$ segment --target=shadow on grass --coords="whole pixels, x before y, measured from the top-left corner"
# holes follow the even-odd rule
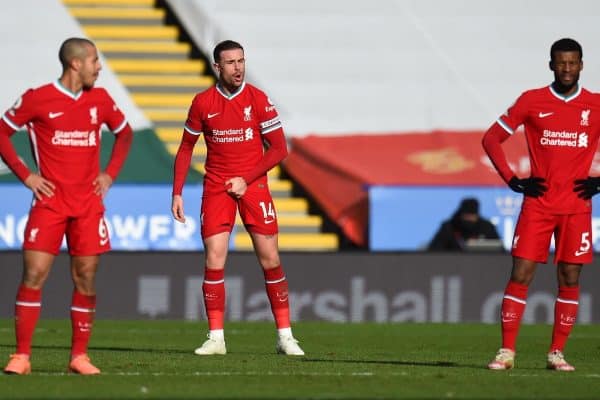
[[[360,360],[338,359],[325,359],[307,358],[302,360],[305,362],[321,362],[344,363],[369,364],[394,365],[405,365],[422,366],[445,367],[456,367],[463,366],[454,362],[444,361],[430,361],[426,362],[414,361],[390,360]]]
[[[121,347],[113,347],[93,346],[89,346],[87,349],[97,351],[107,351],[124,352],[155,353],[159,353],[190,354],[190,350],[174,349],[141,348]],[[33,348],[35,349],[56,350],[69,350],[72,348],[69,346],[57,345],[34,345]],[[5,349],[14,350],[15,345],[13,344],[0,343],[0,349]]]
[[[309,362],[321,363],[319,362],[342,363],[369,364],[388,365],[413,366],[430,367],[457,368],[485,369],[485,365],[475,364],[465,364],[449,361],[414,361],[392,360],[362,360],[340,359],[328,359],[306,358],[301,361],[311,363]]]

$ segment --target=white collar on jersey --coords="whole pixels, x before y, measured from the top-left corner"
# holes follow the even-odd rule
[[[580,85],[578,83],[576,92],[569,96],[564,96],[561,94],[555,91],[552,85],[550,83],[549,88],[552,94],[559,99],[565,102],[568,102],[580,95],[582,89]]]
[[[239,86],[238,90],[230,95],[228,95],[224,92],[219,83],[219,81],[216,85],[216,88],[219,93],[224,97],[230,100],[234,98],[241,93],[244,89],[246,84],[244,80],[240,86]]]
[[[71,99],[77,100],[81,95],[83,90],[80,90],[76,93],[71,92],[71,91],[63,86],[60,82],[61,81],[57,79],[53,84],[56,89],[67,96],[73,98]]]

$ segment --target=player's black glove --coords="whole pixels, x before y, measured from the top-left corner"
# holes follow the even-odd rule
[[[543,193],[547,191],[548,187],[542,184],[546,181],[542,178],[538,177],[532,177],[520,179],[515,176],[513,176],[508,183],[509,187],[514,191],[518,193],[522,193],[526,196],[537,198],[543,195]]]
[[[600,193],[600,177],[589,177],[584,179],[575,180],[575,185],[574,190],[578,195],[578,197],[585,199],[589,199],[596,194]]]

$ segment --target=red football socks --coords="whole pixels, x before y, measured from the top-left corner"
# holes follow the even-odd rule
[[[18,290],[15,306],[15,316],[16,350],[16,354],[25,354],[30,355],[31,349],[32,337],[38,320],[40,315],[41,307],[41,290],[29,288],[21,285]]]
[[[550,351],[558,350],[562,352],[566,342],[576,320],[578,310],[579,288],[578,286],[576,287],[559,287],[558,295],[555,303],[554,322],[552,338],[552,342],[550,347]]]
[[[277,328],[279,329],[288,328],[291,326],[290,321],[290,314],[288,296],[288,284],[281,265],[277,267],[272,269],[264,270],[265,284],[267,293]]]
[[[79,355],[87,353],[87,348],[91,335],[95,313],[96,299],[95,295],[90,296],[82,294],[75,289],[72,296],[71,311],[72,337],[71,356],[72,358]]]
[[[204,281],[202,286],[205,308],[208,320],[209,330],[222,330],[224,326],[225,298],[224,269],[216,270],[205,267]]]
[[[502,304],[501,309],[502,347],[515,351],[516,347],[516,341],[518,334],[521,320],[525,310],[528,287],[524,285],[509,281],[506,287]]]

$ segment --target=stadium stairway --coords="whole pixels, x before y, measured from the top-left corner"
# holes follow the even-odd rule
[[[94,41],[112,69],[130,92],[134,101],[154,125],[157,136],[162,140],[170,154],[176,154],[188,108],[195,94],[214,84],[214,78],[204,60],[191,58],[192,44],[180,41],[180,28],[165,24],[167,11],[156,4],[155,0],[63,0],[71,15],[79,21],[85,34]],[[280,179],[281,171],[278,167],[269,172],[269,185],[273,193],[280,229],[279,242],[281,251],[335,251],[340,247],[337,234],[321,232],[324,221],[321,216],[309,214],[309,204],[305,198],[292,197],[292,181]],[[238,217],[233,243],[235,250],[251,250],[253,245]],[[205,146],[200,143],[194,149],[192,164],[199,172],[204,173]]]

